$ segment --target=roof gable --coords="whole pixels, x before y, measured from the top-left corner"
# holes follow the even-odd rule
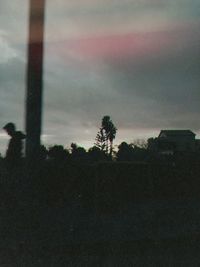
[[[195,137],[196,133],[195,135],[191,130],[161,130],[159,136],[160,137],[175,137],[186,136]]]

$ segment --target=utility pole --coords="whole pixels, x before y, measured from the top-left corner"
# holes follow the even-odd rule
[[[44,22],[45,4],[45,0],[30,0],[29,15],[29,28],[28,51],[27,78],[26,103],[26,136],[27,134],[26,142],[26,156],[28,160],[35,160],[39,151],[40,147],[40,142],[42,122],[42,105],[43,83],[43,51],[44,43],[43,45],[44,33]]]

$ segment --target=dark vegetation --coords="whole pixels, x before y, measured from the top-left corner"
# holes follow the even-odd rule
[[[0,222],[1,235],[0,266],[163,266],[200,266],[199,252],[200,240],[200,178],[200,154],[196,153],[176,153],[172,155],[162,155],[148,150],[145,144],[128,144],[124,142],[120,144],[117,151],[113,151],[113,140],[116,134],[116,128],[108,117],[104,122],[108,122],[109,127],[105,130],[103,122],[96,139],[96,145],[87,151],[73,142],[69,151],[59,144],[48,148],[41,146],[40,153],[31,166],[24,158],[10,169],[5,159],[0,158]],[[104,136],[103,140],[98,136]]]
[[[191,266],[187,263],[198,266],[200,262],[197,250],[199,246],[200,197],[199,164],[194,164],[183,162],[179,162],[175,165],[170,162],[119,162],[105,161],[97,162],[85,160],[79,161],[81,153],[68,160],[69,154],[64,153],[58,146],[59,157],[41,161],[33,170],[27,170],[24,162],[23,166],[19,166],[12,170],[7,170],[2,159],[0,171],[0,192],[1,238],[3,246],[1,250],[1,266],[15,266],[16,261],[21,266],[117,266],[118,262],[122,266],[155,266],[156,262],[159,266],[169,266],[173,263],[179,266]],[[3,265],[4,261],[8,265]]]

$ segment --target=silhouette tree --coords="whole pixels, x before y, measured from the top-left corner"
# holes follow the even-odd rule
[[[136,139],[130,144],[134,147],[136,147],[146,149],[148,148],[148,141],[144,139],[139,138],[137,139]]]
[[[102,128],[103,127],[101,127],[97,134],[96,138],[95,139],[95,143],[94,145],[102,151],[105,151],[106,147],[106,143],[107,139],[105,132]]]
[[[110,143],[110,156],[112,156],[113,150],[113,140],[115,139],[117,130],[113,123],[111,122],[113,121],[110,121],[109,134],[108,138]]]
[[[43,145],[41,145],[39,151],[38,156],[38,160],[39,162],[42,161],[46,160],[48,155],[48,151],[46,147]]]
[[[97,162],[98,161],[103,161],[107,159],[107,156],[104,151],[100,148],[96,146],[91,147],[88,151],[88,159],[91,161]]]
[[[51,147],[50,147],[48,151],[48,154],[49,158],[54,159],[56,161],[62,162],[62,161],[67,159],[69,156],[69,151],[65,149],[64,148],[62,145],[55,145]]]
[[[118,147],[118,152],[116,153],[116,157],[117,161],[131,161],[133,158],[134,153],[134,149],[132,145],[130,144],[125,143],[127,142],[122,142]]]
[[[112,156],[113,146],[113,140],[115,139],[116,135],[117,129],[110,118],[111,117],[107,115],[103,117],[102,121],[101,130],[105,132],[106,140],[106,151],[107,155],[109,152],[110,156]]]
[[[137,145],[129,144],[125,143],[127,142],[122,142],[118,147],[118,152],[116,153],[116,157],[117,161],[128,161],[143,162],[147,161],[149,156],[148,150],[146,148],[135,146]]]
[[[79,161],[79,160],[83,161],[81,160],[86,160],[87,158],[87,153],[85,149],[86,148],[80,147],[75,143],[72,143],[71,146],[71,156],[72,160]]]

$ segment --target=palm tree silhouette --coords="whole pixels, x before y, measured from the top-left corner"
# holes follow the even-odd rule
[[[116,135],[117,129],[114,125],[111,119],[110,120],[110,116],[107,115],[103,117],[102,122],[102,128],[105,132],[106,136],[106,152],[108,155],[108,151],[110,147],[109,155],[110,153],[110,156],[112,156],[113,148],[113,140],[115,139]],[[109,148],[109,144],[110,142],[110,146]]]

